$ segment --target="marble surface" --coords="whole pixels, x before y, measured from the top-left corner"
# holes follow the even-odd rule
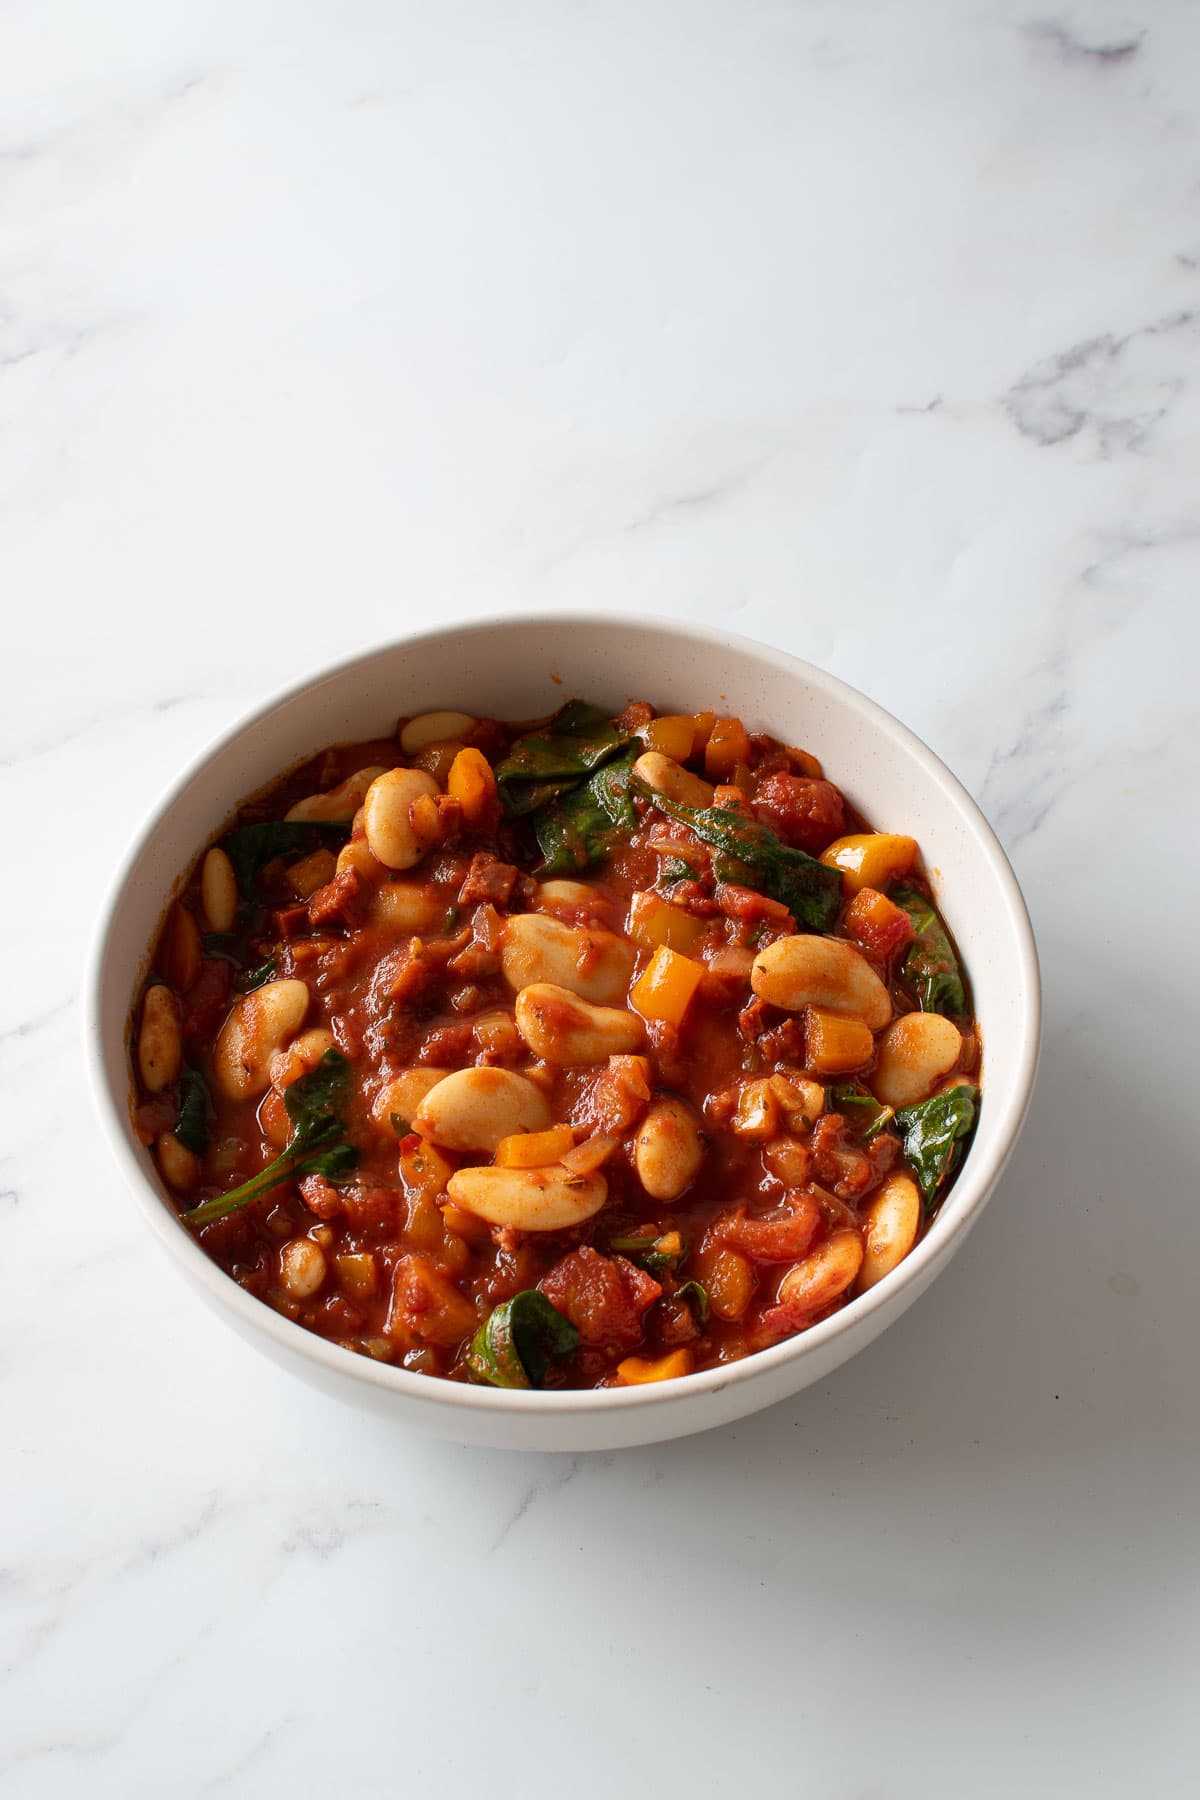
[[[741,0],[449,0],[11,2],[0,13],[0,573],[7,623],[0,786],[7,829],[0,1153],[0,1786],[7,1798],[318,1794],[671,1792],[680,1782],[855,1800],[1189,1792],[1194,1778],[1200,1233],[1188,1029],[1194,1029],[1200,400],[1200,13],[1193,5]],[[995,820],[1029,897],[1045,966],[1044,1067],[1028,1130],[989,1213],[949,1273],[899,1326],[822,1388],[724,1433],[602,1459],[508,1456],[438,1446],[299,1391],[200,1307],[140,1231],[91,1120],[78,1045],[79,970],[107,878],[134,825],[181,762],[248,705],[326,658],[431,618],[611,603],[724,622],[821,662],[898,712],[943,754]]]

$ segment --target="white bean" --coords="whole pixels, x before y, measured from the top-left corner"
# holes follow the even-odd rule
[[[147,989],[144,999],[137,1046],[139,1071],[143,1085],[149,1093],[156,1094],[173,1084],[178,1078],[182,1065],[182,1042],[178,1002],[169,988],[162,984],[156,984]]]
[[[686,770],[675,760],[658,752],[647,751],[634,762],[634,771],[647,785],[667,798],[691,807],[703,809],[712,805],[714,790],[712,784]]]
[[[199,1162],[197,1157],[170,1132],[164,1132],[158,1138],[155,1146],[160,1169],[167,1183],[178,1191],[185,1191],[194,1186],[199,1176]]]
[[[643,1047],[644,1023],[630,1011],[592,1005],[557,984],[539,982],[522,989],[515,1001],[516,1024],[525,1042],[535,1055],[557,1066],[578,1066],[604,1061],[609,1055],[634,1053]]]
[[[791,1070],[780,1070],[770,1077],[770,1084],[783,1112],[785,1124],[789,1132],[808,1131],[824,1111],[826,1099],[825,1089],[820,1083]]]
[[[464,737],[472,731],[477,721],[473,716],[460,711],[444,710],[424,713],[409,720],[400,732],[400,745],[403,752],[411,756],[431,744]]]
[[[854,1282],[863,1260],[863,1244],[858,1232],[851,1228],[836,1232],[823,1244],[791,1268],[784,1277],[778,1291],[778,1301],[800,1313],[814,1313],[825,1309]]]
[[[537,982],[551,982],[595,1004],[614,1004],[625,997],[636,959],[632,944],[600,927],[580,928],[534,912],[510,917],[503,929],[501,954],[502,974],[515,991]]]
[[[893,1173],[886,1178],[871,1200],[861,1220],[865,1238],[865,1251],[857,1283],[858,1292],[865,1291],[891,1272],[907,1255],[915,1242],[921,1219],[921,1200],[915,1180],[903,1173]]]
[[[243,1100],[259,1096],[270,1084],[271,1057],[298,1032],[309,1007],[309,992],[303,980],[283,979],[269,982],[237,1001],[218,1034],[213,1053],[213,1069],[219,1085],[230,1098]]]
[[[420,1103],[411,1121],[415,1130],[442,1147],[455,1150],[493,1152],[502,1138],[517,1133],[545,1130],[553,1121],[544,1093],[525,1077],[510,1070],[493,1067],[475,1067],[454,1072],[432,1087]]]
[[[288,1241],[280,1250],[280,1277],[283,1286],[292,1297],[299,1299],[309,1298],[318,1291],[326,1278],[327,1262],[320,1245],[305,1236]]]
[[[213,846],[206,852],[201,869],[201,899],[206,922],[212,932],[229,932],[234,924],[238,906],[238,889],[233,866],[226,852],[218,846]]]
[[[370,916],[373,923],[407,936],[424,934],[446,916],[446,902],[420,882],[396,880],[382,882],[372,895]]]
[[[940,1079],[956,1066],[962,1050],[962,1037],[951,1021],[934,1012],[913,1012],[896,1019],[883,1034],[878,1045],[878,1060],[870,1078],[873,1093],[885,1104],[897,1108],[910,1105],[929,1096]]]
[[[566,879],[551,879],[540,884],[531,903],[540,911],[554,912],[563,911],[574,913],[586,909],[598,916],[611,914],[612,902],[589,883]]]
[[[859,1019],[875,1032],[890,1020],[893,1010],[887,989],[865,958],[851,944],[839,939],[803,934],[778,939],[756,956],[751,974],[751,987],[758,997],[785,1010],[798,1011],[808,1006]]]
[[[410,1122],[428,1093],[452,1072],[443,1068],[416,1066],[404,1070],[380,1089],[372,1106],[372,1115],[378,1124],[391,1131],[393,1117]]]
[[[307,797],[294,804],[285,815],[287,822],[347,823],[353,819],[373,782],[387,770],[381,765],[372,765],[359,770],[347,777],[335,788],[327,792]]]
[[[659,1096],[647,1112],[635,1138],[634,1157],[636,1171],[642,1187],[651,1198],[662,1201],[675,1201],[692,1184],[703,1162],[704,1144],[697,1119],[689,1106],[675,1096]]]
[[[586,1221],[601,1209],[607,1197],[607,1183],[602,1173],[572,1174],[557,1164],[546,1167],[527,1170],[480,1166],[461,1169],[451,1176],[448,1185],[449,1198],[457,1206],[495,1225],[527,1231],[550,1231],[566,1229]]]
[[[367,842],[374,856],[387,867],[394,870],[403,870],[414,866],[424,853],[424,847],[416,838],[410,822],[410,809],[414,801],[425,795],[438,794],[437,782],[423,770],[397,768],[386,772],[374,779],[363,801],[364,823]]]

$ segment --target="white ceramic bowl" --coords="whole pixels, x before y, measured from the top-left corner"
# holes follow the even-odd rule
[[[607,1450],[696,1432],[749,1414],[820,1380],[879,1335],[917,1299],[961,1245],[1001,1175],[1025,1117],[1039,1056],[1040,998],[1036,950],[1026,909],[1011,867],[981,812],[943,764],[906,728],[843,682],[769,647],[679,622],[571,615],[511,618],[432,632],[362,654],[290,690],[226,733],[177,781],[129,850],[102,920],[88,986],[86,1048],[102,1124],[146,1223],[200,1294],[259,1349],[316,1385],[354,1402],[454,1439],[515,1449]],[[618,711],[630,697],[647,698],[665,712],[723,709],[819,755],[829,775],[874,826],[916,835],[969,972],[984,1046],[984,1102],[973,1143],[952,1190],[923,1240],[896,1270],[861,1298],[803,1334],[730,1366],[644,1387],[593,1391],[511,1392],[422,1377],[343,1350],[287,1320],[246,1293],[208,1258],[171,1209],[150,1158],[130,1128],[130,1009],[163,908],[203,847],[245,795],[328,744],[391,734],[397,717],[444,705],[506,719],[543,715],[575,693]]]

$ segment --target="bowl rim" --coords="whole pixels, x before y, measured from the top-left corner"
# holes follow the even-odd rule
[[[315,668],[239,716],[193,756],[136,829],[108,884],[87,960],[83,1007],[83,1047],[94,1107],[102,1129],[141,1215],[165,1249],[213,1300],[253,1333],[262,1332],[285,1352],[297,1352],[335,1375],[345,1375],[425,1406],[516,1417],[620,1413],[754,1381],[861,1328],[903,1290],[946,1259],[974,1223],[998,1181],[1019,1136],[1031,1099],[1040,1054],[1041,988],[1037,949],[1026,902],[1006,853],[978,804],[931,748],[894,715],[840,678],[770,643],[669,616],[561,609],[485,615],[392,636]],[[1017,948],[1021,1011],[1011,1093],[991,1146],[968,1157],[954,1185],[955,1205],[938,1214],[924,1237],[892,1272],[849,1305],[803,1332],[730,1363],[659,1382],[622,1388],[511,1390],[438,1379],[379,1362],[326,1340],[252,1297],[213,1261],[169,1207],[127,1137],[128,1121],[106,1072],[101,1010],[109,939],[136,865],[171,809],[216,755],[307,691],[399,649],[450,637],[545,628],[549,624],[667,634],[685,643],[699,643],[788,670],[909,752],[952,806],[979,847],[999,890]]]

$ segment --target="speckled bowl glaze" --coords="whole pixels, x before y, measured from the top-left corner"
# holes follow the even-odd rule
[[[254,1346],[311,1383],[356,1404],[452,1439],[488,1446],[540,1450],[608,1450],[699,1432],[769,1406],[820,1380],[873,1340],[915,1302],[960,1247],[1002,1174],[1027,1112],[1039,1057],[1040,995],[1036,949],[1024,900],[1007,859],[977,805],[933,753],[891,715],[837,679],[775,649],[720,632],[666,620],[543,614],[458,626],[392,642],[317,673],[224,734],[172,787],[127,853],[101,921],[88,982],[86,1049],[100,1120],[143,1219],[194,1288]],[[390,734],[398,717],[444,705],[508,719],[542,715],[578,692],[615,711],[635,696],[671,713],[716,708],[813,751],[850,800],[877,827],[915,834],[969,971],[985,1048],[983,1104],[976,1136],[955,1185],[926,1236],[898,1268],[862,1297],[805,1333],[732,1365],[649,1386],[595,1391],[511,1392],[429,1378],[379,1363],[324,1341],[251,1297],[211,1262],[178,1219],[130,1122],[130,1010],[158,921],[200,849],[245,795],[330,743]]]

